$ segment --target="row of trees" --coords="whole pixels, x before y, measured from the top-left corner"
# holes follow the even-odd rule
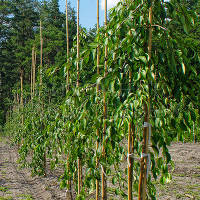
[[[13,0],[5,0],[1,2],[0,8],[1,10],[0,18],[1,22],[0,47],[1,49],[0,54],[0,68],[1,92],[0,109],[1,121],[0,123],[2,127],[5,122],[5,116],[7,111],[11,109],[14,98],[13,94],[20,96],[20,73],[23,77],[24,95],[26,102],[30,99],[31,64],[32,60],[31,53],[33,47],[36,55],[35,62],[37,69],[40,64],[40,20],[42,23],[43,47],[43,63],[44,69],[49,69],[47,68],[58,66],[63,69],[66,61],[66,53],[65,15],[59,11],[58,0],[46,1],[41,2],[33,0],[24,1],[24,0],[17,1]],[[76,31],[76,18],[74,8],[73,10],[69,4],[68,8],[69,22],[69,42],[71,48],[73,41]],[[54,82],[57,83],[52,89],[57,92],[58,96],[64,96],[64,80],[58,80]]]
[[[20,2],[19,6],[12,1],[5,1],[4,5],[11,7],[3,15],[1,46],[2,70],[1,74],[2,94],[8,98],[2,101],[3,113],[7,112],[8,116],[4,130],[12,137],[14,143],[18,145],[21,163],[32,169],[33,174],[43,175],[48,173],[46,164],[49,160],[52,170],[63,165],[64,172],[60,179],[61,187],[67,187],[70,198],[92,198],[95,189],[97,198],[108,199],[115,193],[123,198],[133,199],[133,194],[140,199],[145,199],[146,195],[152,199],[156,199],[156,189],[150,180],[159,178],[162,183],[170,180],[171,176],[168,172],[168,166],[171,160],[167,147],[174,138],[184,139],[199,139],[199,83],[200,43],[199,1],[181,1],[175,0],[164,2],[157,0],[153,1],[129,0],[121,2],[111,10],[107,22],[107,12],[105,12],[105,27],[100,27],[97,19],[97,32],[93,31],[89,33],[83,28],[79,28],[79,16],[76,23],[75,11],[68,6],[68,23],[66,23],[64,15],[59,12],[57,1],[53,0],[49,2]],[[69,37],[69,53],[65,32],[66,24],[70,25],[67,37]],[[99,181],[102,181],[101,191]]]

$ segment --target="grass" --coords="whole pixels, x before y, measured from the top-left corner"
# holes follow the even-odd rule
[[[20,200],[33,200],[33,199],[32,195],[28,194],[21,194],[16,197],[21,197],[24,198]]]
[[[185,177],[185,174],[173,174],[173,176],[180,177]]]
[[[2,197],[0,195],[0,200],[14,200],[12,196]]]
[[[6,187],[0,187],[0,191],[4,192],[8,191],[8,188]]]

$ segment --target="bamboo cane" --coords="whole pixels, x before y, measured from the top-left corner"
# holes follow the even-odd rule
[[[66,0],[66,37],[67,53],[67,64],[69,64],[69,33],[68,18],[68,1]],[[69,92],[69,69],[67,69],[66,80],[66,94],[68,90]],[[67,181],[67,184],[69,188],[68,192],[69,192],[71,196],[70,197],[72,200],[72,193],[71,188],[72,190],[71,183],[71,179]],[[68,159],[69,161],[69,154],[67,157],[67,167],[69,170],[69,164]]]
[[[97,0],[97,33],[99,33],[99,0]],[[100,54],[99,47],[97,47],[97,73],[99,76],[99,65],[100,61],[99,63]],[[99,181],[100,180],[96,179],[96,200],[99,200]],[[96,150],[98,150],[99,144],[98,140],[99,136],[99,130],[97,127],[96,133],[97,137],[96,146]],[[96,88],[97,94],[97,98],[99,94],[99,85],[98,83]],[[98,158],[97,157],[96,162],[96,167],[98,170],[99,164]],[[98,112],[96,114],[98,117]]]
[[[77,89],[79,86],[79,10],[80,0],[77,0]],[[82,170],[81,167],[82,169],[81,163],[81,159],[79,156],[78,161],[78,194],[80,194],[82,187],[82,173],[81,175]]]
[[[39,97],[41,97],[41,93],[42,83],[42,72],[43,58],[43,45],[42,30],[42,22],[40,19],[40,86],[39,93]]]
[[[79,10],[80,0],[77,0],[77,87],[79,87]]]
[[[128,157],[127,155],[128,163],[128,200],[132,200],[133,196],[132,195],[132,189],[133,173],[133,162],[134,158],[133,160],[134,146],[134,127],[132,121],[132,119],[129,123],[129,127],[128,142]],[[132,74],[130,70],[129,73],[129,87],[131,91],[131,86]]]
[[[66,1],[66,34],[67,48],[67,64],[69,64],[69,33],[68,18],[68,9],[67,0]],[[66,93],[69,89],[69,69],[67,69],[66,82]]]
[[[17,92],[17,101],[18,113],[19,111],[19,106],[20,102],[19,98],[19,94]]]
[[[195,125],[193,121],[193,142],[195,145]]]
[[[34,55],[35,57],[34,52],[34,47],[32,47],[32,59],[31,72],[31,100],[32,102],[33,94],[33,75],[34,61]]]
[[[35,80],[36,66],[36,55],[35,46],[34,49],[34,57],[33,70],[33,98],[35,95]]]
[[[147,157],[143,157],[142,155],[141,162],[140,170],[139,187],[139,193],[138,200],[145,200],[146,196],[146,191],[147,173]],[[149,9],[149,21],[150,25],[149,30],[149,34],[148,49],[149,61],[151,60],[152,46],[152,2],[151,0],[151,5]],[[142,152],[143,154],[147,154],[148,152],[148,145],[149,129],[148,127],[144,127],[143,138],[143,143]],[[145,122],[149,123],[150,104],[150,100],[148,97],[148,101],[149,107],[148,109],[147,103],[144,104],[145,120]]]
[[[20,99],[22,114],[22,126],[24,124],[24,120],[23,109],[24,105],[23,104],[23,70],[21,67],[20,76],[21,90],[21,99]]]
[[[107,156],[105,154],[105,139],[106,129],[106,125],[105,121],[107,117],[107,111],[106,98],[106,94],[104,90],[103,97],[103,107],[104,119],[103,136],[103,157]],[[107,183],[105,175],[105,168],[106,167],[102,166],[102,200],[106,200],[107,198],[107,190],[106,185]],[[107,63],[108,49],[106,44],[105,49],[105,58],[104,69],[105,67],[104,72],[104,78],[107,74]],[[107,0],[105,0],[105,27],[107,27]],[[105,37],[107,37],[107,33],[106,32]]]
[[[42,109],[42,113],[44,112],[43,107],[43,103],[41,99],[42,87],[42,74],[43,58],[43,44],[42,29],[42,22],[40,19],[40,85],[39,92],[39,96],[41,103]],[[46,148],[44,151],[44,176],[46,176]]]

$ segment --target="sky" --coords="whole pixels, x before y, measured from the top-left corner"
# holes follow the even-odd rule
[[[97,0],[80,0],[80,24],[88,29],[93,28],[96,23],[97,19],[97,13],[96,15],[97,9]],[[100,0],[100,25],[103,25],[104,17],[104,1],[106,0]],[[116,5],[120,0],[107,0],[108,2],[108,9],[109,9]],[[65,12],[65,0],[59,0],[60,7],[60,11]],[[77,0],[69,0],[67,1],[71,3],[71,6],[75,8],[76,11],[77,9]]]

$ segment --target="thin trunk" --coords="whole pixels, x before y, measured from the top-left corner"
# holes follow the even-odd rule
[[[20,102],[18,92],[17,95],[17,103],[18,113],[19,111]]]
[[[39,96],[41,104],[42,110],[42,116],[44,111],[43,105],[42,98],[42,96],[41,98],[42,92],[42,74],[43,58],[43,44],[42,29],[42,22],[40,19],[40,83],[39,92]],[[46,172],[46,149],[44,149],[44,164],[43,162],[44,168],[44,175],[45,177],[47,173]]]
[[[34,62],[34,55],[35,57],[34,52],[34,46],[32,49],[32,59],[31,72],[31,100],[32,102],[33,94],[33,76]]]
[[[97,0],[97,33],[99,33],[99,0]],[[99,47],[97,47],[97,73],[99,76],[99,65],[100,61],[99,63],[100,54]],[[96,179],[96,200],[99,200],[99,181],[100,180]],[[97,137],[96,146],[96,151],[98,150],[99,144],[98,140],[99,136],[99,130],[97,127],[96,133]],[[99,85],[98,83],[96,89],[97,94],[97,98],[99,94]],[[98,158],[97,157],[96,162],[96,167],[98,170],[99,164]],[[98,112],[96,114],[98,117]]]
[[[79,8],[80,0],[77,0],[77,85],[76,83],[78,89],[79,86]],[[82,187],[82,173],[81,175],[82,169],[81,163],[81,159],[79,156],[78,161],[78,194],[80,194]]]
[[[80,0],[77,0],[77,87],[79,87],[79,8]]]
[[[43,58],[43,45],[42,30],[42,22],[40,19],[40,86],[39,93],[39,97],[41,97],[42,82],[42,72]]]
[[[151,158],[147,156],[149,150],[148,147],[148,143],[149,139],[148,139],[150,132],[149,134],[149,129],[151,129],[148,126],[144,126],[143,139],[142,155],[143,155],[141,159],[140,173],[139,184],[139,193],[138,200],[145,200],[146,196],[146,191],[147,173],[147,169],[148,159],[150,159]],[[151,0],[151,5],[149,9],[149,21],[150,25],[149,30],[149,34],[148,49],[149,61],[151,60],[152,48],[152,9],[152,2]],[[145,117],[144,121],[148,123],[146,124],[149,124],[150,104],[150,98],[148,98],[148,106],[146,101],[144,104],[144,109]],[[149,67],[150,69],[150,64]]]
[[[66,0],[66,36],[67,52],[67,65],[69,65],[69,33],[68,18],[68,1]],[[69,188],[67,193],[69,194],[70,192],[70,197],[67,196],[67,198],[73,199],[72,194],[72,192],[71,177],[70,180],[67,181],[67,184]],[[69,90],[69,70],[67,67],[66,82],[66,94]],[[69,158],[68,158],[69,156],[68,154],[67,159],[67,166],[69,170],[69,161],[68,163]]]
[[[20,99],[22,114],[22,126],[24,124],[24,120],[23,109],[24,105],[23,104],[23,72],[24,72],[22,68],[20,72],[20,76],[21,90],[21,99]]]
[[[134,128],[132,120],[129,122],[129,126],[128,143],[128,153],[127,157],[128,161],[128,200],[132,200],[133,197],[132,192],[133,173],[133,166],[134,156],[133,158],[134,154]],[[131,91],[131,87],[132,75],[131,71],[129,71],[129,88]]]
[[[35,82],[36,68],[36,55],[35,46],[34,49],[34,57],[33,70],[33,98],[35,95]]]
[[[195,145],[195,125],[193,121],[193,142]]]
[[[105,154],[105,143],[106,129],[106,125],[105,121],[107,117],[107,112],[106,97],[106,93],[104,90],[103,97],[103,109],[104,119],[103,136],[103,157],[107,156]],[[107,198],[107,183],[105,173],[105,168],[106,167],[102,166],[102,200],[106,200]],[[104,76],[108,75],[107,74],[107,59],[108,53],[107,44],[105,47],[105,58],[104,69],[105,67],[104,72]],[[105,28],[107,25],[107,0],[105,0]],[[107,33],[106,32],[105,37],[107,37]]]
[[[68,23],[68,7],[67,2],[68,4],[67,0],[66,1],[66,35],[67,49],[67,64],[69,64],[69,29],[68,26],[69,28]],[[66,82],[66,93],[69,89],[69,69],[67,69]]]
[[[147,143],[148,131],[148,127],[144,127],[143,135],[142,150],[142,155],[143,155],[141,159],[140,171],[139,184],[138,200],[145,200],[146,196],[145,194],[146,192],[146,188],[145,181],[147,166],[146,167],[147,161],[147,156],[143,156],[146,154],[147,154]],[[148,110],[147,104],[145,102],[144,107],[145,116],[144,121],[147,122],[149,121]]]
[[[13,107],[13,111],[15,111],[17,106],[16,107],[17,103],[17,97],[15,93],[14,95],[14,100]],[[1,83],[0,85],[1,87]],[[0,76],[1,76],[1,75],[0,74]]]

